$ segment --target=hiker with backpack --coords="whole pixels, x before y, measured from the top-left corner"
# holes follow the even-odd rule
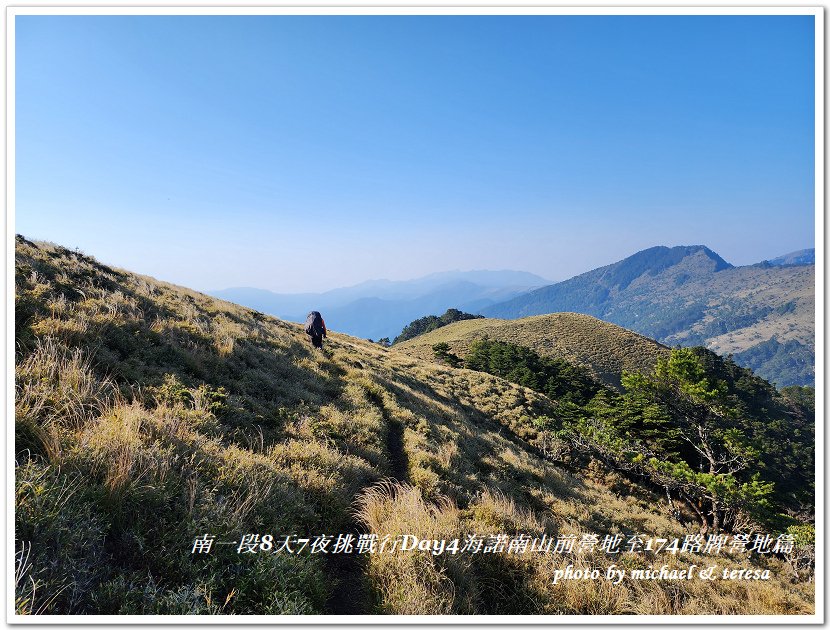
[[[322,339],[326,337],[326,328],[325,323],[319,311],[312,311],[308,314],[305,326],[305,332],[310,338],[313,347],[322,350]]]

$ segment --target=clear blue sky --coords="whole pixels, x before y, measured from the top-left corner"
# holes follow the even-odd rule
[[[78,248],[102,261],[202,290],[248,285],[280,291],[317,291],[376,278],[404,279],[449,269],[520,269],[561,280],[653,245],[706,244],[734,264],[746,264],[814,245],[814,49],[812,16],[672,17],[459,16],[153,17],[18,16],[16,20],[16,232]]]

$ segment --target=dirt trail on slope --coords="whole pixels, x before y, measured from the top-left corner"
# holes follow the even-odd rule
[[[366,576],[368,555],[354,553],[331,555],[327,557],[327,569],[334,582],[332,591],[326,604],[326,613],[334,615],[350,615],[373,614],[372,595]],[[385,444],[390,464],[390,477],[399,482],[409,482],[409,462],[404,445],[404,426],[401,422],[391,419],[380,401],[373,401],[383,416],[386,426]],[[351,521],[347,532],[353,535],[356,541],[361,533],[365,533],[357,522]]]
[[[399,482],[409,483],[409,463],[404,444],[404,427],[402,423],[398,421],[390,419],[384,414],[387,426],[386,445],[389,456],[391,471],[391,477]]]

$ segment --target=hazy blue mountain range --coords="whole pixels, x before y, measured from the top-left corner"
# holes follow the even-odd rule
[[[352,286],[320,293],[280,294],[257,288],[239,287],[209,292],[214,296],[290,321],[303,322],[309,310],[321,310],[329,328],[363,338],[378,339],[384,337],[394,338],[411,321],[427,314],[441,313],[452,307],[474,313],[494,304],[513,298],[534,288],[549,285],[551,281],[527,272],[505,270],[497,271],[444,271],[409,281],[372,280]]]
[[[755,265],[735,267],[704,245],[648,248],[616,263],[587,272],[565,281],[537,289],[481,310],[484,316],[510,319],[557,312],[583,313],[623,326],[669,345],[703,345],[721,354],[733,354],[738,363],[752,368],[761,376],[781,386],[796,384],[813,384],[815,355],[814,286],[814,264],[766,261]],[[776,261],[805,260],[808,250],[779,257]]]

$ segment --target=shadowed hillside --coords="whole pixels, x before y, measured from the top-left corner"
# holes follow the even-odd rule
[[[443,537],[498,533],[557,536],[571,534],[681,536],[697,530],[671,517],[660,496],[611,474],[600,462],[567,470],[551,460],[537,419],[556,417],[559,402],[489,374],[447,368],[333,332],[323,353],[313,351],[299,326],[173,285],[106,266],[81,253],[17,237],[15,265],[15,471],[16,607],[18,614],[435,614],[439,613],[508,614],[802,614],[814,611],[812,583],[792,578],[792,570],[781,558],[724,552],[717,562],[727,568],[764,566],[772,571],[770,581],[691,581],[679,588],[670,581],[553,581],[554,572],[568,565],[603,568],[620,560],[594,549],[580,554],[481,555],[238,553],[235,542],[248,533],[308,536],[338,533]],[[675,555],[630,555],[626,560],[632,567],[704,565],[708,559],[691,551]],[[194,538],[215,535],[218,544],[210,554],[193,554]]]
[[[589,316],[575,313],[556,313],[514,320],[476,319],[454,323],[394,346],[394,350],[424,359],[434,360],[432,345],[446,341],[453,353],[463,358],[475,340],[484,337],[530,347],[543,356],[565,360],[585,367],[606,383],[619,387],[622,370],[646,372],[652,370],[658,357],[667,355],[670,349],[643,336]]]

